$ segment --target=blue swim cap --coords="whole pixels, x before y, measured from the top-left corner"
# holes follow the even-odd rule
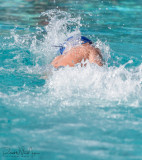
[[[61,56],[66,48],[67,42],[72,41],[73,39],[74,43],[73,46],[77,45],[80,43],[77,41],[82,41],[81,42],[80,44],[84,44],[87,43],[92,44],[92,41],[85,37],[86,36],[82,36],[81,35],[80,40],[77,39],[76,41],[74,38],[74,36],[72,36],[68,38],[65,43],[61,46],[60,45],[59,54],[60,52]]]
[[[92,44],[92,41],[85,37],[86,36],[81,36],[81,41],[82,41],[84,42],[80,44],[84,44],[87,43]]]

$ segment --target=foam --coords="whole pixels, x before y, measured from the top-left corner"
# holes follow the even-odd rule
[[[14,68],[19,75],[22,72],[30,74],[31,76],[35,74],[40,78],[43,73],[47,72],[48,79],[45,81],[45,85],[40,87],[36,86],[33,90],[30,88],[25,83],[22,87],[22,91],[18,91],[18,89],[16,93],[12,91],[6,94],[1,93],[0,96],[5,104],[9,104],[14,106],[29,107],[29,106],[38,108],[42,106],[43,107],[62,106],[62,107],[69,106],[84,106],[82,105],[91,106],[95,106],[102,107],[106,106],[127,105],[133,107],[140,107],[142,103],[142,64],[136,67],[127,67],[128,63],[133,63],[131,60],[123,65],[119,63],[119,66],[111,65],[113,66],[108,66],[108,62],[111,58],[109,45],[105,41],[105,43],[98,39],[95,44],[102,52],[105,63],[106,64],[102,67],[88,63],[86,67],[82,67],[78,64],[74,68],[69,67],[61,68],[59,70],[48,68],[52,74],[48,74],[47,67],[55,56],[57,55],[58,48],[52,46],[55,45],[59,45],[64,42],[64,40],[71,36],[75,34],[80,34],[81,21],[81,17],[74,17],[70,14],[66,12],[54,10],[49,11],[44,13],[40,16],[48,16],[49,24],[43,28],[37,27],[35,33],[31,33],[30,29],[28,33],[21,36],[16,33],[16,29],[11,31],[11,36],[8,40],[12,43],[9,43],[7,47],[20,48],[18,52],[16,50],[14,53],[15,56],[9,61],[4,62],[7,63],[11,63],[11,61],[17,60],[18,64],[17,69],[15,66]],[[23,55],[27,54],[26,50],[33,54],[34,65],[24,65],[22,61],[23,56],[18,53],[23,50]],[[41,39],[36,38],[40,35],[42,35]],[[1,70],[7,70],[5,69],[1,67]],[[58,108],[59,110],[62,108]]]

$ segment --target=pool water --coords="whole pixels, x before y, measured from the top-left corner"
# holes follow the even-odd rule
[[[105,1],[97,0],[81,0],[41,0],[37,1],[33,0],[15,0],[11,1],[5,0],[0,0],[0,82],[0,159],[5,160],[29,160],[31,159],[40,160],[141,160],[142,158],[142,58],[142,1],[138,0],[109,0]],[[86,67],[82,67],[78,64],[73,68],[68,67],[57,69],[50,67],[50,63],[57,54],[58,49],[57,45],[61,45],[65,39],[76,34],[81,34],[91,39],[97,47],[101,50],[105,63],[103,67],[88,63]],[[43,79],[46,75],[47,79]]]

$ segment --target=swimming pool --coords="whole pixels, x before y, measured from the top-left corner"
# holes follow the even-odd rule
[[[0,159],[5,160],[27,159],[46,160],[60,160],[64,159],[71,160],[140,160],[142,159],[142,69],[142,45],[142,2],[133,0],[109,0],[105,1],[93,0],[88,1],[86,0],[78,1],[80,0],[50,0],[46,1],[42,0],[37,1],[31,0],[13,0],[12,2],[0,0],[1,3],[0,10],[0,91]],[[104,68],[89,64],[82,68],[78,65],[73,68],[68,67],[57,70],[53,69],[50,70],[49,64],[56,55],[58,48],[53,46],[63,43],[66,38],[74,34],[79,33],[89,38],[101,49],[105,62]],[[49,76],[47,80],[40,78],[46,74]]]

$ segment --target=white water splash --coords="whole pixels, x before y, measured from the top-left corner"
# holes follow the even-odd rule
[[[45,85],[38,88],[35,92],[31,92],[26,86],[22,86],[25,90],[21,92],[16,93],[12,93],[9,96],[8,101],[6,96],[1,96],[4,94],[0,94],[1,97],[5,103],[13,104],[23,106],[33,106],[38,108],[40,106],[53,106],[57,105],[64,106],[81,106],[85,105],[100,106],[114,106],[123,104],[124,105],[134,106],[136,107],[141,106],[142,100],[142,65],[137,67],[133,67],[126,69],[127,64],[132,63],[131,59],[128,63],[127,63],[118,67],[114,66],[108,67],[107,63],[110,58],[110,49],[108,45],[98,40],[95,44],[101,51],[104,58],[106,64],[102,67],[88,63],[86,68],[79,65],[73,68],[69,67],[62,68],[58,70],[52,70],[52,75],[48,76],[48,78]],[[34,74],[42,74],[42,67],[45,72],[47,67],[38,63],[42,56],[44,57],[44,61],[46,61],[48,65],[57,54],[58,48],[52,46],[62,44],[66,38],[75,34],[80,34],[80,28],[81,26],[80,17],[73,18],[71,14],[66,12],[54,10],[47,11],[49,12],[42,13],[42,16],[48,16],[49,24],[43,28],[37,27],[37,33],[30,36],[30,34],[27,36],[25,35],[21,37],[16,33],[12,31],[12,37],[14,37],[14,43],[9,44],[12,46],[17,46],[22,48],[29,47],[29,51],[33,53],[36,57],[35,62],[35,66],[25,66],[21,65],[20,72],[22,69],[25,73]],[[37,39],[37,35],[41,35],[43,31],[47,32],[42,35],[42,39]]]
[[[117,104],[124,102],[129,104],[133,103],[138,100],[141,104],[142,99],[141,94],[142,96],[142,77],[141,73],[142,69],[142,65],[137,68],[130,69],[126,69],[123,65],[119,67],[109,67],[105,66],[103,67],[99,67],[96,65],[91,65],[88,63],[87,67],[84,68],[78,67],[73,68],[67,67],[65,69],[61,69],[58,71],[54,72],[54,73],[50,82],[49,88],[54,96],[63,99],[68,99],[77,97],[82,100],[86,99],[89,101],[94,101],[94,105],[95,105],[95,101],[99,102],[100,106],[103,101],[103,100],[111,102],[117,102]]]

